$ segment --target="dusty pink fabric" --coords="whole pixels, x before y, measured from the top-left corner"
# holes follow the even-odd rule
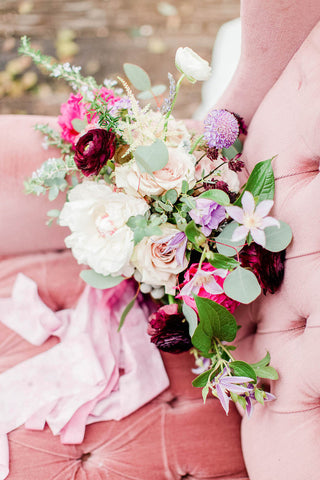
[[[316,0],[269,0],[265,2],[258,0],[241,0],[241,18],[242,38],[241,57],[238,67],[230,84],[220,99],[217,106],[229,109],[238,113],[243,116],[247,123],[250,122],[262,99],[278,78],[292,57],[320,18],[320,2]]]

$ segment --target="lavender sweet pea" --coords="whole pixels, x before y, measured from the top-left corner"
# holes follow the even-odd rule
[[[189,214],[196,224],[201,225],[201,232],[207,237],[211,234],[212,230],[217,229],[220,223],[224,220],[226,216],[226,212],[224,207],[211,200],[203,198],[196,199],[196,208],[191,210]]]

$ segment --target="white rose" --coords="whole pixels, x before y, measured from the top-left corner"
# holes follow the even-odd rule
[[[176,294],[177,274],[186,269],[188,262],[184,254],[182,265],[177,260],[177,248],[181,247],[181,244],[175,247],[168,247],[168,241],[177,234],[181,233],[177,228],[170,224],[165,224],[161,226],[162,235],[158,236],[145,237],[135,246],[132,258],[132,263],[138,270],[142,277],[142,282],[151,285],[161,285],[165,287],[165,292],[172,295]]]
[[[195,174],[194,157],[181,148],[168,148],[169,158],[167,165],[163,169],[156,171],[151,175],[145,172],[141,173],[135,161],[133,160],[123,165],[116,167],[115,172],[115,181],[118,188],[123,188],[128,194],[136,196],[141,196],[161,195],[171,189],[175,189],[180,195],[183,179],[188,182],[190,188],[194,186],[195,180],[194,176]]]
[[[59,217],[59,221],[62,226],[68,226],[72,233],[65,239],[66,247],[71,248],[74,256],[80,264],[86,264],[98,273],[105,275],[119,275],[132,276],[133,268],[130,264],[130,260],[134,247],[132,230],[126,224],[129,217],[144,213],[150,208],[144,200],[131,197],[122,193],[115,192],[107,185],[90,181],[85,181],[72,189],[69,195],[69,201],[65,203]]]
[[[197,81],[204,81],[209,79],[211,72],[211,68],[206,60],[203,59],[191,49],[187,47],[183,48],[181,47],[176,51],[175,62],[176,66],[179,71],[185,74],[189,81],[193,83]]]

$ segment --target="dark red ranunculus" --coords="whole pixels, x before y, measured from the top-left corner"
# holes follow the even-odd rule
[[[107,162],[110,159],[114,156],[115,150],[115,133],[101,128],[92,128],[80,137],[75,146],[75,155],[74,160],[77,166],[85,176],[97,175],[101,169]]]
[[[172,353],[181,353],[189,350],[192,346],[191,339],[189,333],[189,324],[184,318],[183,314],[179,313],[177,304],[173,304],[169,305],[166,305],[162,307],[156,312],[152,314],[149,318],[148,334],[151,336],[151,342],[155,344],[160,350]]]
[[[285,250],[276,253],[266,250],[258,244],[252,243],[242,248],[240,255],[240,260],[242,267],[249,267],[254,273],[256,275],[264,294],[268,292],[272,294],[278,290],[282,282],[284,276],[284,272]]]

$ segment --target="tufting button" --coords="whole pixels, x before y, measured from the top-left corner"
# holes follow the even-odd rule
[[[83,453],[79,459],[82,463],[86,462],[91,455],[91,453],[89,452],[87,453]]]

